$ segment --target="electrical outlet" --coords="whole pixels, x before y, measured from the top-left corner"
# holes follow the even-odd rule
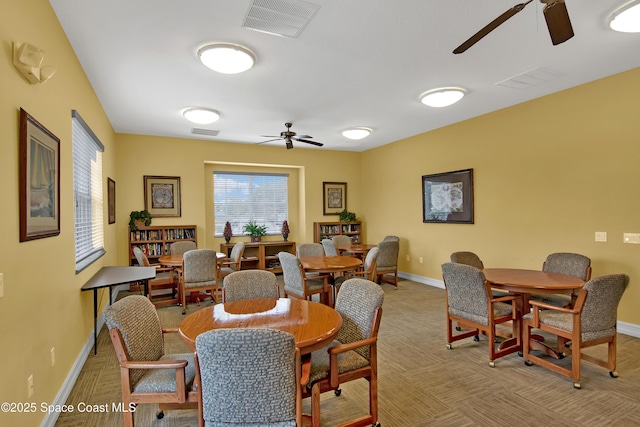
[[[595,241],[598,242],[607,242],[607,232],[595,232]]]
[[[52,347],[50,351],[51,362],[51,366],[54,367],[55,363],[55,347]]]
[[[33,375],[30,375],[28,378],[28,397],[31,398],[34,392],[34,386]]]
[[[423,264],[423,257],[419,257],[419,263],[422,264]]]

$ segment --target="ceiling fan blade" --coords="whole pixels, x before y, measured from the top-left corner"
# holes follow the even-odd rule
[[[297,141],[298,141],[310,144],[317,146],[322,147],[324,144],[314,141],[312,141],[304,139],[296,138],[292,138],[294,139]]]
[[[574,34],[566,5],[564,0],[549,1],[545,6],[543,12],[552,41],[553,45],[561,44],[574,36]]]
[[[261,137],[274,138],[282,138],[282,136],[266,135],[261,135]]]
[[[306,139],[313,138],[312,136],[308,135],[296,135],[296,138],[301,138]]]
[[[274,139],[267,140],[265,141],[259,142],[256,144],[263,144],[269,142],[277,141],[280,140],[284,139],[282,138],[276,138]]]
[[[509,9],[491,22],[463,43],[452,52],[455,54],[459,54],[464,52],[506,21],[526,7],[532,0],[527,1],[516,5]]]

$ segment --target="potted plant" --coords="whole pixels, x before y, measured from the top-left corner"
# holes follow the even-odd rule
[[[138,229],[138,226],[144,225],[145,226],[150,226],[152,219],[151,215],[146,209],[141,211],[132,211],[130,214],[130,218],[129,227],[132,232]]]
[[[255,221],[252,220],[243,226],[243,230],[247,235],[251,236],[251,242],[258,242],[262,239],[260,238],[268,233],[265,225],[258,225]]]
[[[227,221],[224,228],[223,235],[225,239],[226,243],[229,243],[230,239],[233,235],[233,234],[230,222],[228,221]]]
[[[342,211],[341,211],[339,215],[340,221],[348,223],[356,221],[356,214],[352,212],[347,211],[346,208]]]
[[[282,233],[284,241],[287,241],[288,237],[288,236],[290,233],[289,226],[287,220],[284,220],[282,226]]]

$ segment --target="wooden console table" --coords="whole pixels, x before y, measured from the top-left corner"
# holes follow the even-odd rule
[[[288,241],[265,241],[263,242],[245,242],[245,249],[241,264],[241,269],[260,269],[270,271],[274,273],[278,273],[282,272],[278,256],[278,252],[287,252],[296,255],[296,243]],[[220,252],[224,253],[227,258],[230,254],[235,243],[222,243],[220,246]]]

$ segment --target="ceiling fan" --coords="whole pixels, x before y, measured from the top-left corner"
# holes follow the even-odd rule
[[[543,11],[548,29],[553,45],[557,45],[566,41],[574,36],[572,26],[564,0],[540,0],[541,3],[545,4]],[[534,0],[528,0],[528,1],[515,5],[499,16],[459,46],[452,53],[459,54],[464,52],[492,31],[523,9]]]
[[[297,141],[302,142],[321,147],[324,144],[314,141],[307,140],[314,137],[307,135],[297,135],[297,133],[290,130],[292,123],[285,123],[287,130],[280,133],[279,137],[276,136],[262,135],[264,137],[275,138],[257,143],[261,144],[273,141],[280,140],[284,140],[286,143],[286,149],[293,149],[293,141]]]

